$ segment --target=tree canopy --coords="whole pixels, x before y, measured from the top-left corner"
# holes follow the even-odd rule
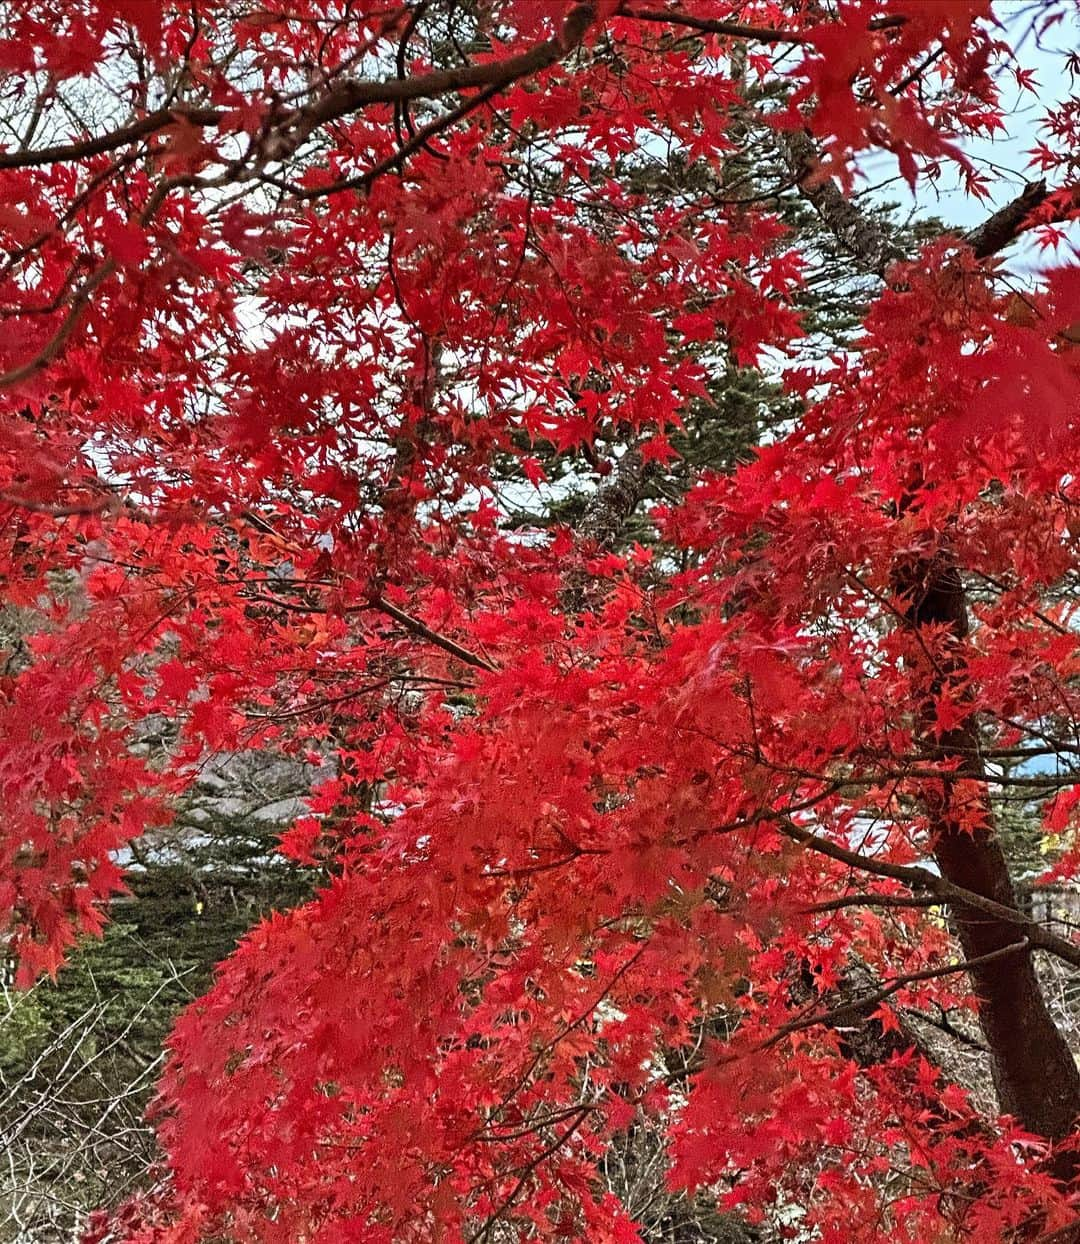
[[[90,1226],[90,1242],[643,1240],[634,1208],[602,1174],[611,1146],[646,1136],[663,1158],[665,1183],[791,1239],[849,1241],[1080,1241],[1080,1070],[1045,988],[1045,965],[1080,968],[1080,943],[1029,890],[1073,881],[1080,864],[1080,479],[1079,95],[1044,97],[1025,52],[1071,29],[1072,0],[1017,8],[976,0],[14,0],[1,10],[0,553],[7,635],[0,689],[0,912],[20,984],[56,971],[81,936],[98,932],[140,841],[167,828],[211,764],[286,766],[310,779],[305,808],[279,839],[284,858],[322,871],[318,893],[254,926],[173,1028],[154,1113],[167,1163],[155,1187]],[[869,158],[884,154],[916,198],[947,177],[988,205],[968,232],[896,230],[863,189]],[[906,1026],[909,1012],[964,1017],[992,1070],[992,1093],[973,1093]],[[1010,128],[1015,94],[1040,114],[1028,185],[973,159],[971,142]],[[1009,268],[1019,238],[1038,241],[1038,272]],[[1019,866],[1008,837],[1018,817],[1037,848]]]

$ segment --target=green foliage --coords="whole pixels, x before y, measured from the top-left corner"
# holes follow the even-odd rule
[[[152,1130],[144,1120],[164,1042],[178,1009],[209,987],[214,968],[262,915],[301,903],[314,890],[315,874],[274,855],[274,845],[302,786],[301,768],[264,758],[233,758],[218,765],[181,806],[175,826],[158,840],[143,844],[128,876],[129,895],[114,901],[103,938],[84,940],[53,981],[41,980],[29,993],[6,992],[0,1020],[0,1138],[11,1159],[0,1172],[0,1244],[40,1244],[67,1239],[80,1211],[115,1203],[146,1178],[157,1156]]]

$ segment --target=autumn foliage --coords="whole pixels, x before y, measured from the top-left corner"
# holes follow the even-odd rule
[[[1080,1077],[1041,995],[1035,968],[1044,956],[1080,967],[1080,945],[1019,903],[1002,853],[997,801],[1020,792],[1043,818],[1046,873],[1067,882],[1078,870],[1080,647],[1074,614],[1080,562],[1080,275],[1075,252],[1080,103],[1046,101],[1029,198],[981,245],[947,234],[914,255],[870,254],[857,226],[840,239],[882,279],[857,341],[813,370],[796,365],[805,264],[770,195],[743,194],[723,173],[748,125],[771,131],[828,226],[867,151],[887,151],[912,187],[958,172],[976,197],[992,189],[964,141],[1002,129],[1004,83],[1039,98],[989,0],[581,0],[337,4],[324,0],[18,0],[4,7],[0,86],[15,132],[0,155],[0,550],[5,598],[21,630],[0,682],[0,910],[23,981],[55,969],[121,886],[125,844],[162,823],[209,753],[249,750],[309,758],[321,775],[281,851],[327,871],[316,900],[258,925],[177,1023],[156,1109],[169,1177],[93,1236],[146,1241],[638,1240],[635,1224],[597,1177],[604,1150],[633,1128],[667,1137],[670,1188],[705,1191],[752,1223],[783,1210],[791,1237],[825,1242],[1067,1239],[1073,1221]],[[780,359],[805,412],[734,472],[699,472],[686,490],[644,503],[639,478],[671,456],[718,348],[746,367]],[[960,1008],[977,1017],[995,1069],[998,1115],[900,1036],[899,1008]],[[654,540],[633,546],[588,522],[509,523],[514,498],[556,497],[555,466],[569,462],[602,501],[620,481],[650,517]],[[664,201],[627,171],[642,152],[703,173]],[[1037,279],[1010,276],[1007,247],[1022,232],[1042,242]],[[879,1058],[853,1049],[854,1012],[884,1043]],[[1068,14],[1049,2],[1027,17],[1041,38]],[[853,963],[870,983],[853,1000],[844,982]]]

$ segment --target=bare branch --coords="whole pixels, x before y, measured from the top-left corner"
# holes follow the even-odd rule
[[[913,889],[928,891],[947,903],[965,905],[1023,930],[1031,948],[1045,951],[1080,969],[1080,947],[1054,934],[1019,911],[956,884],[922,866],[897,864],[867,856],[821,837],[790,819],[776,819],[778,831],[808,848],[860,871],[900,881]]]
[[[454,641],[429,627],[425,623],[400,609],[379,595],[374,595],[368,599],[371,606],[393,618],[409,631],[429,641],[468,665],[491,672],[497,672],[497,666],[460,645]]]

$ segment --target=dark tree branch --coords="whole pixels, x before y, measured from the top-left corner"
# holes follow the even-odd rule
[[[1013,904],[1008,904],[957,883],[945,876],[918,865],[900,865],[863,854],[835,843],[788,819],[777,819],[777,827],[781,833],[807,848],[861,872],[884,877],[901,882],[914,890],[931,893],[941,902],[970,909],[992,919],[979,921],[986,927],[1001,923],[1011,930],[1021,929],[1032,949],[1042,950],[1080,969],[1080,946],[1054,934],[1040,924],[1024,914]]]
[[[708,34],[766,43],[807,44],[812,42],[812,35],[806,31],[792,31],[756,26],[729,20],[703,18],[674,9],[634,9],[626,12],[625,16],[642,21],[675,25]],[[906,18],[901,15],[891,15],[872,20],[866,28],[877,31],[898,27],[906,23]]]
[[[464,90],[504,85],[552,66],[578,45],[596,16],[594,0],[584,0],[571,9],[558,36],[545,40],[527,51],[507,59],[385,81],[343,80],[310,104],[284,114],[273,127],[265,145],[273,150],[275,138],[293,148],[316,129],[371,105],[388,102],[398,105],[425,98],[433,98]],[[113,151],[152,136],[179,122],[202,128],[218,127],[231,116],[228,109],[179,106],[157,110],[110,133],[33,151],[0,152],[0,170],[69,162]]]
[[[798,1017],[781,1027],[763,1043],[762,1048],[769,1048],[796,1032],[817,1025],[839,1026],[863,1022],[876,1007],[909,985],[979,968],[1005,957],[1028,950],[1030,943],[1026,937],[1018,941],[988,952],[977,960],[966,960],[936,968],[923,970],[891,978],[873,991],[846,998],[835,1007]]]
[[[381,596],[375,595],[370,598],[370,606],[388,615],[398,622],[408,631],[439,647],[465,664],[490,672],[497,672],[497,666],[460,645],[454,641],[429,627],[425,623],[402,610]]]
[[[205,107],[178,106],[156,110],[139,119],[106,134],[78,141],[30,151],[16,151],[0,152],[0,170],[82,161],[87,158],[117,150],[151,136],[181,122],[200,128],[218,126],[227,114],[223,110]]]
[[[966,235],[965,240],[978,259],[986,258],[1003,249],[1019,236],[1032,212],[1048,198],[1049,192],[1045,179],[1027,184],[1018,196]]]

